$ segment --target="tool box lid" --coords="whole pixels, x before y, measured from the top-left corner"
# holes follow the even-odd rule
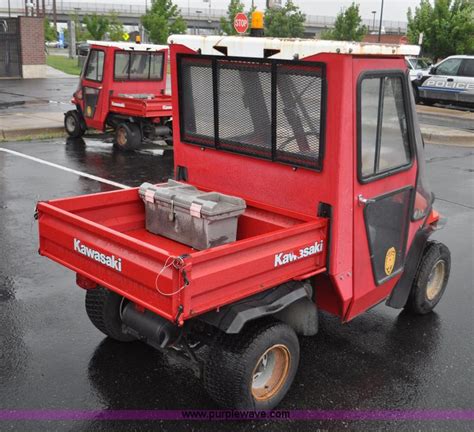
[[[165,203],[171,206],[177,207],[185,211],[189,211],[191,216],[200,217],[216,217],[220,216],[227,217],[236,216],[242,214],[246,207],[246,201],[240,198],[223,194],[216,192],[206,192],[198,190],[196,187],[172,180],[168,180],[167,184],[153,185],[149,183],[144,183],[140,186],[139,193],[142,199],[147,202],[159,203]]]

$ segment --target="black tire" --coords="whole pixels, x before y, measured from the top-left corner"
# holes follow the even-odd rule
[[[264,321],[249,324],[241,333],[234,335],[219,333],[210,349],[209,355],[204,367],[203,379],[205,388],[209,394],[218,404],[224,408],[268,410],[273,409],[281,401],[289,389],[294,379],[298,367],[300,351],[298,339],[293,329],[289,326],[281,322],[273,322]],[[269,367],[273,365],[269,378],[265,379],[265,368],[262,369],[264,355],[268,350],[265,365]]]
[[[429,106],[433,106],[437,101],[430,99],[420,99],[420,100],[424,105]]]
[[[440,300],[446,288],[450,272],[451,259],[449,249],[442,243],[434,241],[429,241],[426,246],[413,283],[408,300],[405,306],[406,310],[416,314],[426,314],[432,311]]]
[[[125,151],[130,151],[138,148],[142,141],[142,137],[141,133],[140,128],[136,123],[124,122],[119,124],[116,129],[115,134],[114,146],[118,149]]]
[[[83,136],[86,130],[83,120],[80,113],[76,110],[71,110],[65,113],[64,122],[64,126],[66,131],[69,136],[74,138],[78,138]]]
[[[129,342],[136,339],[130,335],[126,334],[122,331],[122,321],[120,315],[120,310],[122,303],[123,297],[113,292],[102,287],[98,287],[94,289],[87,290],[85,300],[85,305],[87,314],[93,325],[104,334],[115,340],[123,342]]]

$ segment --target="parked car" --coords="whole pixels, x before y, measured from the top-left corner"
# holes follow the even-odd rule
[[[430,68],[428,76],[423,76],[414,81],[417,88],[416,95],[417,101],[430,105],[438,102],[471,106],[474,106],[474,56],[462,55],[458,55],[448,57]]]

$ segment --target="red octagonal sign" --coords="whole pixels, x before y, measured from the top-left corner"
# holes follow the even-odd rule
[[[246,32],[247,31],[249,26],[249,22],[247,17],[244,13],[240,12],[240,13],[236,14],[233,25],[236,31],[241,34]]]

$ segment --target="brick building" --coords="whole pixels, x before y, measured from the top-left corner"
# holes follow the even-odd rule
[[[0,18],[0,77],[44,78],[46,74],[46,61],[44,35],[43,17],[33,17],[21,16],[17,18]]]

